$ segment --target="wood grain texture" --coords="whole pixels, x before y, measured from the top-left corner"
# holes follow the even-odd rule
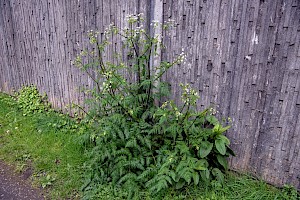
[[[300,75],[299,71],[300,63],[298,51],[300,43],[300,2],[298,1],[240,0],[222,1],[218,0],[206,1],[193,1],[165,0],[164,9],[164,20],[171,18],[178,22],[178,27],[165,38],[165,45],[172,51],[164,52],[163,58],[169,60],[180,52],[183,47],[188,56],[187,64],[173,69],[166,75],[165,79],[173,83],[190,83],[200,91],[199,109],[214,104],[220,112],[220,116],[230,116],[233,120],[233,129],[227,133],[232,141],[232,146],[237,153],[236,157],[230,160],[231,168],[239,170],[249,171],[270,182],[280,185],[287,183],[294,184],[299,190],[300,168],[300,128],[299,81]],[[173,96],[179,96],[178,84],[173,84]]]
[[[230,160],[231,168],[241,171],[248,171],[274,184],[281,185],[286,183],[293,184],[300,190],[300,22],[300,0],[156,0],[163,5],[162,20],[174,19],[178,25],[169,32],[163,32],[163,41],[168,51],[162,50],[161,59],[170,61],[180,54],[183,48],[187,56],[187,63],[172,68],[163,79],[172,83],[172,94],[175,98],[180,96],[179,83],[189,83],[200,92],[198,110],[214,104],[220,112],[218,116],[230,116],[233,121],[233,128],[226,134],[231,138],[233,148],[238,155]],[[145,27],[149,27],[155,12],[152,0],[130,0],[126,1],[116,0],[91,0],[77,1],[47,0],[1,0],[0,5],[0,90],[7,92],[18,89],[23,85],[34,84],[43,92],[47,93],[54,106],[68,112],[65,106],[72,102],[82,102],[86,95],[78,91],[81,85],[92,86],[92,82],[87,76],[71,65],[71,61],[88,42],[85,37],[88,30],[96,29],[101,32],[112,22],[122,27],[126,26],[124,19],[127,14],[146,13]],[[114,39],[114,48],[121,52],[125,52],[118,37]],[[107,59],[113,59],[112,55],[107,55]]]

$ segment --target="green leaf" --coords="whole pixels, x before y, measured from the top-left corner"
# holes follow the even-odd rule
[[[213,132],[218,134],[221,132],[219,131],[221,126],[220,125],[218,122],[214,127],[213,130]]]
[[[218,125],[219,124],[218,120],[215,116],[211,115],[207,115],[209,116],[206,116],[206,120],[213,125]]]
[[[202,141],[200,145],[200,147],[198,153],[199,157],[202,158],[206,157],[211,151],[213,147],[213,144],[207,141]]]
[[[194,172],[193,175],[194,185],[198,185],[199,181],[199,174],[196,172]]]
[[[172,181],[176,181],[176,175],[174,171],[172,169],[169,173],[169,176],[174,180]]]
[[[215,138],[221,140],[228,146],[229,144],[230,146],[230,141],[226,136],[222,135],[219,135]]]
[[[217,159],[220,165],[221,164],[224,168],[226,171],[228,168],[228,163],[225,156],[219,155],[217,155]]]
[[[191,172],[187,169],[184,171],[187,171],[183,174],[182,179],[183,177],[185,181],[189,184],[190,184],[192,177],[192,176]]]
[[[140,83],[140,87],[141,86],[145,89],[149,88],[151,84],[152,80],[148,79],[145,80]]]
[[[200,171],[201,178],[205,181],[208,181],[210,178],[210,171],[207,169],[203,171]]]
[[[185,185],[185,181],[182,179],[180,179],[179,182],[176,183],[175,187],[176,189],[180,189]]]
[[[169,176],[165,175],[163,176],[165,180],[169,182],[170,185],[172,185],[173,181],[172,180]]]
[[[180,153],[181,154],[185,154],[189,152],[189,147],[184,143],[186,142],[180,141],[178,142],[177,143],[176,148],[179,149]]]
[[[216,148],[221,155],[225,155],[226,151],[226,147],[224,141],[220,139],[216,139],[215,142],[215,144]]]
[[[227,151],[230,155],[235,156],[236,156],[236,155],[232,149],[228,147],[227,146]]]
[[[195,165],[194,169],[197,170],[201,170],[199,171],[203,170],[206,170],[208,166],[208,162],[204,159],[200,159],[202,160],[198,160]]]
[[[223,183],[224,181],[224,176],[222,172],[217,168],[215,168],[212,170],[212,174],[215,176],[218,181],[218,182]]]
[[[231,126],[227,126],[226,127],[222,127],[218,130],[222,133],[228,130]]]

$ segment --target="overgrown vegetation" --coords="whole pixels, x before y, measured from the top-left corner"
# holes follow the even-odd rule
[[[25,177],[30,176],[36,186],[49,191],[48,198],[53,199],[63,199],[67,198],[74,199],[79,199],[81,192],[80,188],[82,184],[83,170],[83,165],[86,160],[83,147],[78,144],[78,136],[77,132],[83,131],[84,128],[74,120],[67,116],[53,111],[44,111],[44,105],[34,102],[41,102],[41,99],[37,100],[40,96],[35,89],[24,87],[16,96],[16,102],[13,98],[6,95],[0,94],[0,159],[15,166],[16,171],[24,174]],[[34,109],[30,110],[25,107],[28,105],[36,105]],[[22,103],[18,103],[20,95],[23,98]],[[29,99],[24,98],[24,90]]]
[[[157,53],[157,49],[163,48],[159,35],[151,36],[141,27],[137,27],[143,20],[141,15],[132,15],[127,18],[128,28],[122,29],[113,25],[109,26],[100,42],[97,37],[99,32],[89,31],[90,44],[94,46],[89,50],[83,50],[74,63],[89,75],[96,85],[95,89],[88,90],[92,97],[89,112],[85,111],[93,122],[94,132],[88,137],[96,145],[90,153],[89,166],[89,175],[83,188],[87,192],[94,189],[96,184],[111,184],[116,187],[120,186],[128,192],[128,197],[139,197],[139,191],[146,189],[153,195],[164,195],[168,188],[179,189],[189,186],[197,186],[204,182],[213,185],[221,185],[224,181],[224,174],[228,168],[226,158],[234,153],[229,147],[230,141],[223,133],[231,127],[225,122],[225,126],[214,116],[213,109],[209,109],[199,112],[196,107],[198,96],[197,92],[188,85],[181,84],[182,92],[181,99],[182,105],[178,106],[171,100],[158,103],[163,99],[168,99],[170,91],[167,83],[160,80],[169,68],[184,61],[185,55],[181,54],[172,62],[163,61],[157,66],[151,65],[151,60]],[[110,38],[119,36],[124,40],[123,47],[127,53],[127,59],[118,59],[118,52],[109,52],[117,56],[114,61],[104,61],[103,57],[110,44]],[[153,24],[154,29],[162,24]]]
[[[36,87],[32,85],[28,86],[25,86],[23,87],[16,93],[18,105],[19,108],[22,109],[24,115],[27,115],[32,113],[41,112],[48,110],[50,108],[50,104],[47,101],[47,96],[45,95],[41,95]]]
[[[70,124],[78,124],[73,120],[61,114],[50,112],[43,112],[24,116],[17,103],[10,97],[6,95],[0,94],[0,160],[4,160],[14,165],[17,171],[25,173],[32,171],[31,177],[37,187],[43,187],[49,192],[47,196],[51,199],[79,199],[83,197],[80,191],[80,187],[83,181],[83,175],[85,171],[84,163],[87,159],[82,150],[83,146],[79,145],[76,141],[81,140],[77,132],[83,132],[88,127],[82,128],[80,124],[79,131],[69,131],[68,126],[54,127],[47,122],[60,124],[66,120],[70,120]],[[226,176],[225,182],[222,188],[218,185],[211,186],[203,184],[199,187],[186,187],[179,191],[171,188],[166,191],[164,199],[198,199],[203,200],[235,199],[256,200],[254,199],[269,200],[277,199],[282,200],[296,200],[300,198],[297,192],[293,187],[287,185],[281,190],[275,188],[262,181],[256,180],[249,176],[240,175],[230,172]],[[129,194],[127,190],[118,187],[114,187],[110,184],[95,184],[92,190],[88,190],[84,196],[90,199],[126,199]],[[148,199],[155,199],[146,191],[140,191],[139,198]]]

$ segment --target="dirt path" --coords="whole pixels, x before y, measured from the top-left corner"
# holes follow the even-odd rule
[[[29,182],[28,177],[26,174],[16,174],[11,166],[9,166],[2,161],[0,159],[0,200],[41,200],[45,199],[43,196],[41,191],[37,189],[32,188]]]

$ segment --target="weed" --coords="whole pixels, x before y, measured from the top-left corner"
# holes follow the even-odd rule
[[[122,29],[112,25],[108,27],[101,42],[98,41],[98,32],[91,30],[88,34],[93,51],[85,50],[74,60],[75,65],[84,71],[94,81],[96,88],[87,91],[92,97],[89,102],[90,111],[84,111],[92,122],[93,132],[88,133],[88,138],[95,146],[89,153],[88,171],[83,190],[87,191],[99,184],[111,184],[116,187],[120,187],[128,192],[128,198],[137,196],[141,190],[146,189],[153,195],[163,195],[170,188],[180,190],[188,186],[198,186],[202,182],[216,186],[224,184],[224,174],[228,168],[227,157],[234,154],[229,146],[230,141],[224,134],[231,126],[220,123],[214,115],[214,109],[206,109],[201,112],[197,111],[197,101],[199,97],[196,91],[186,84],[181,84],[182,92],[181,99],[182,103],[179,107],[171,100],[160,103],[160,99],[167,99],[170,92],[168,83],[160,81],[165,72],[173,66],[183,62],[185,58],[184,52],[171,62],[164,61],[158,66],[152,66],[151,58],[156,56],[158,49],[163,47],[159,35],[151,37],[142,27],[137,27],[143,20],[142,15],[132,15],[127,18],[128,28]],[[125,60],[104,61],[103,55],[110,44],[110,37],[118,35],[124,39],[124,47],[128,53],[129,61]]]
[[[24,116],[30,114],[47,110],[50,108],[50,104],[46,101],[47,97],[46,95],[41,96],[39,93],[38,89],[34,86],[32,85],[30,86],[25,86],[20,89],[16,94],[16,98],[17,100],[18,106],[23,112],[23,114]]]
[[[56,179],[50,175],[48,175],[43,179],[41,180],[41,184],[42,188],[45,188],[52,185],[52,184]]]

